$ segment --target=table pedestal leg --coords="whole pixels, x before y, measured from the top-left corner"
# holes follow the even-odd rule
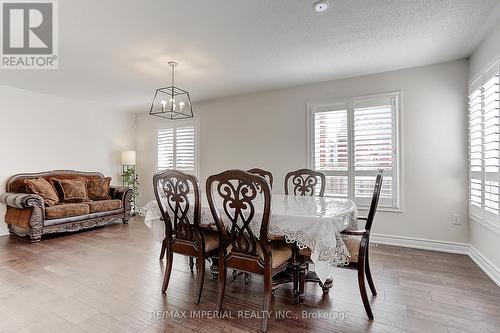
[[[319,285],[321,286],[324,295],[328,294],[330,289],[333,285],[333,280],[330,278],[326,280],[325,283],[321,283],[320,281]]]
[[[217,256],[213,256],[212,255],[211,260],[210,272],[213,278],[216,279],[218,278],[218,261],[219,261]]]

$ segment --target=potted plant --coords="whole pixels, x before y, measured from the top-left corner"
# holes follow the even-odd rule
[[[131,215],[135,215],[137,210],[137,199],[140,195],[139,186],[138,176],[135,171],[135,167],[128,167],[122,171],[122,182],[124,186],[127,186],[132,189],[132,195],[131,199],[132,209],[133,214]]]

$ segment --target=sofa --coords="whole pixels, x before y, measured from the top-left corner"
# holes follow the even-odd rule
[[[121,187],[108,185],[111,179],[98,172],[85,172],[69,170],[56,170],[39,173],[26,173],[14,175],[7,181],[5,194],[0,195],[0,203],[7,206],[5,218],[10,234],[29,238],[31,242],[39,242],[43,235],[52,233],[69,232],[105,225],[120,218],[127,225],[131,212],[131,204],[132,190],[127,187]],[[41,178],[51,182],[55,181],[78,182],[82,179],[86,182],[109,179],[105,192],[109,189],[109,194],[102,200],[84,200],[80,202],[60,202],[50,205],[39,195],[31,193],[26,184],[34,181],[43,181]]]

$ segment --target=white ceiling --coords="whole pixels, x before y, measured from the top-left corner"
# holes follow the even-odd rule
[[[60,35],[59,69],[50,71],[0,71],[0,84],[66,97],[115,103],[126,111],[147,112],[155,88],[170,84],[168,60],[178,60],[177,82],[179,87],[189,90],[194,101],[248,92],[296,85],[430,64],[469,56],[478,41],[490,14],[497,8],[498,0],[329,0],[330,6],[327,12],[319,14],[312,11],[312,0],[142,0],[73,0],[59,1],[60,21],[59,25]]]

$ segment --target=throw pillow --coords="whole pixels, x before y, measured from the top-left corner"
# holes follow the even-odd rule
[[[54,187],[46,179],[42,178],[38,178],[36,179],[27,179],[23,182],[26,184],[27,188],[31,193],[36,194],[42,197],[46,206],[52,206],[60,202],[56,191]]]
[[[110,192],[110,187],[111,177],[104,178],[93,178],[87,181],[87,189],[88,195],[91,200],[107,200],[111,199]]]
[[[87,180],[77,178],[79,179],[53,179],[54,183],[58,185],[62,195],[62,200],[65,202],[80,202],[89,201],[89,199],[86,186]]]

